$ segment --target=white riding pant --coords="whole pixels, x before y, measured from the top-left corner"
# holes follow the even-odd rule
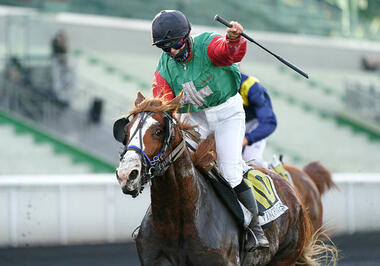
[[[232,187],[235,187],[241,183],[243,170],[242,147],[245,129],[245,114],[242,101],[240,94],[236,94],[224,103],[217,106],[204,109],[198,112],[180,115],[183,120],[188,114],[190,117],[189,124],[198,125],[198,127],[194,129],[199,132],[201,136],[201,139],[205,139],[209,134],[214,133],[215,138],[218,166],[222,174]],[[192,145],[195,144],[189,140]]]
[[[242,156],[244,161],[249,164],[256,164],[266,168],[268,167],[268,163],[263,159],[263,154],[265,149],[266,143],[266,138],[263,139],[250,145],[246,145],[244,148]],[[246,123],[246,133],[251,131],[255,129],[258,125],[258,123],[257,119],[254,119]]]

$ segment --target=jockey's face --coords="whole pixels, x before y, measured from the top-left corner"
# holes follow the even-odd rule
[[[183,43],[183,44],[179,49],[171,48],[170,47],[170,52],[165,52],[168,54],[174,56],[180,53],[185,47],[185,43]]]
[[[162,45],[158,46],[160,48],[168,55],[176,61],[180,63],[186,61],[190,54],[191,45],[190,38],[189,40],[190,36],[189,34],[186,38],[169,42]]]
[[[173,41],[166,43],[159,47],[163,50],[163,51],[169,54],[175,55],[179,53],[185,46],[185,40],[182,39],[182,40]]]

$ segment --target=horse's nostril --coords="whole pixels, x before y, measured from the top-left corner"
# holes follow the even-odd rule
[[[129,176],[129,179],[132,180],[136,179],[138,175],[139,171],[138,173],[138,170],[132,170]]]

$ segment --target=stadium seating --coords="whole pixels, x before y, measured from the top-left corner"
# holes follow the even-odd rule
[[[71,156],[64,153],[59,154],[55,151],[53,146],[48,143],[35,142],[34,135],[16,132],[13,126],[9,124],[0,124],[0,131],[2,147],[8,147],[5,149],[1,149],[0,154],[1,167],[0,168],[0,175],[6,175],[15,174],[19,175],[26,174],[50,174],[54,173],[59,174],[73,174],[88,173],[93,171],[89,165],[85,164],[80,164],[73,162]]]
[[[305,164],[312,160],[323,160],[333,171],[348,171],[354,169],[365,171],[375,171],[380,169],[375,162],[375,158],[380,155],[379,142],[372,142],[366,135],[353,132],[349,126],[342,127],[336,119],[335,114],[343,110],[342,96],[344,92],[344,84],[347,79],[356,78],[364,81],[373,79],[375,77],[359,71],[346,71],[319,69],[313,69],[308,72],[313,77],[309,80],[301,78],[291,71],[275,64],[244,62],[242,66],[244,71],[259,78],[267,88],[272,96],[273,104],[279,120],[279,125],[275,134],[269,138],[266,159],[270,159],[272,154],[284,153],[286,163]],[[93,66],[98,68],[96,78],[100,82],[111,79],[116,80],[116,69],[121,70],[132,78],[127,81],[121,81],[120,85],[110,88],[109,92],[113,91],[122,95],[125,89],[117,92],[117,88],[127,87],[131,88],[138,87],[139,80],[144,80],[147,84],[151,78],[149,74],[153,73],[154,57],[132,55],[128,53],[111,55],[107,53],[97,55],[98,61],[112,62],[115,68],[115,72],[111,73],[107,71],[105,67],[100,64]],[[128,89],[128,96],[134,98],[135,91]],[[144,71],[148,65],[151,71]],[[135,83],[135,87],[130,83]]]

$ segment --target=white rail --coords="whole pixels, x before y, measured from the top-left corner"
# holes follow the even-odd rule
[[[139,224],[149,204],[150,199],[148,189],[138,198],[134,199],[122,193],[114,174],[92,174],[88,175],[11,176],[0,176],[0,208],[2,212],[0,222],[0,246],[46,245],[90,243],[108,243],[130,241],[132,232]]]
[[[139,224],[150,202],[148,187],[142,195],[135,199],[122,193],[113,174],[96,174],[92,175],[7,176],[0,176],[0,246],[49,245],[59,245],[86,243],[108,243],[130,241],[132,232]],[[323,197],[324,209],[324,220],[330,228],[334,229],[336,233],[350,233],[362,231],[380,230],[380,209],[377,204],[380,200],[380,174],[342,174],[334,174],[334,181],[339,185],[339,190],[329,192]]]
[[[324,223],[337,233],[349,233],[371,231],[380,231],[380,210],[379,206],[380,198],[380,173],[359,173],[355,174],[351,173],[340,173],[338,174],[334,174],[334,180],[340,189],[328,192],[323,198],[324,216]]]
[[[11,176],[0,176],[0,187],[6,187],[29,186],[56,186],[61,185],[68,186],[87,185],[91,186],[108,185],[118,185],[116,178],[112,175],[106,174],[92,174],[90,175],[59,175],[37,176],[31,175],[31,176],[9,175]]]

